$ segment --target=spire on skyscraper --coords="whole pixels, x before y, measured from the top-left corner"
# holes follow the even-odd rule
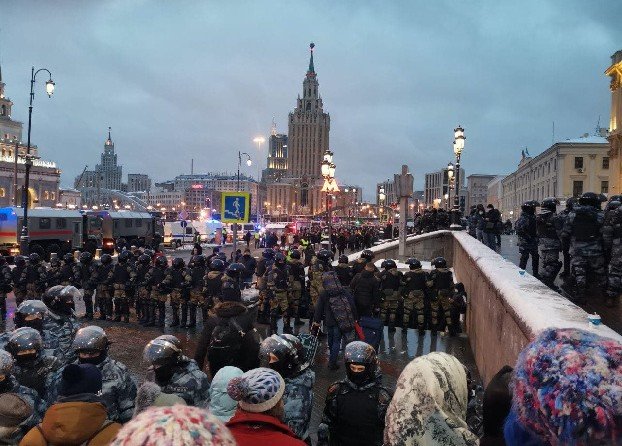
[[[276,135],[277,133],[277,131],[275,119],[273,116],[271,130],[271,135]]]
[[[312,41],[309,46],[310,48],[310,59],[309,66],[307,74],[307,76],[315,76],[314,64],[313,57],[313,53],[315,45]]]
[[[105,143],[106,146],[112,146],[113,144],[111,138],[111,128],[109,125],[108,130],[108,138]]]

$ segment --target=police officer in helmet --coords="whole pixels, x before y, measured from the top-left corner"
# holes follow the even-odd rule
[[[588,277],[594,276],[597,287],[604,288],[606,281],[605,263],[602,236],[602,229],[604,221],[604,215],[601,209],[602,197],[592,192],[586,192],[579,198],[579,205],[574,207],[565,222],[561,234],[562,239],[569,241],[571,258],[571,270],[574,274],[574,281],[576,289],[573,298],[579,303],[584,303],[587,297]]]
[[[291,334],[274,335],[262,340],[259,352],[260,366],[276,370],[283,378],[285,382],[285,391],[283,396],[284,404],[284,413],[283,422],[288,425],[299,438],[307,442],[309,435],[309,426],[311,418],[313,403],[313,388],[315,381],[315,372],[309,368],[305,366],[305,350],[299,338]]]
[[[209,399],[209,381],[206,374],[200,370],[196,362],[183,354],[181,343],[176,337],[169,335],[164,335],[154,339],[147,344],[142,354],[149,367],[149,372],[152,372],[156,382],[161,388],[163,393],[169,393],[174,394],[184,399],[188,405],[201,407]]]
[[[132,418],[134,407],[134,401],[136,397],[136,385],[129,371],[125,365],[111,358],[108,354],[110,342],[104,330],[97,326],[86,326],[77,331],[72,346],[78,357],[77,363],[82,364],[87,363],[95,365],[102,373],[102,396],[108,411],[108,419],[121,423],[127,422]],[[48,386],[48,394],[46,398],[49,405],[57,401],[59,385],[62,378],[62,368],[54,377]]]
[[[353,341],[346,346],[344,354],[344,361],[346,365],[346,378],[331,385],[328,390],[322,423],[318,432],[318,437],[324,437],[327,430],[330,439],[330,443],[342,446],[382,446],[385,414],[391,399],[391,393],[379,384],[378,363],[375,350],[370,345],[360,341]]]
[[[22,327],[13,331],[5,348],[13,357],[15,361],[14,365],[13,374],[19,383],[24,386],[31,388],[37,391],[40,397],[45,397],[45,385],[49,376],[59,370],[63,364],[57,357],[45,353],[43,339],[39,331],[33,328],[27,327]]]

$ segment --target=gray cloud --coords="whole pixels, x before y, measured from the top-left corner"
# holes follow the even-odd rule
[[[69,185],[85,165],[93,166],[98,160],[107,128],[110,124],[124,172],[145,172],[161,180],[189,170],[192,157],[198,170],[234,170],[237,148],[259,156],[251,140],[257,134],[267,135],[273,115],[281,131],[286,131],[287,113],[295,106],[308,61],[307,42],[316,42],[316,68],[325,107],[332,117],[331,141],[340,180],[361,183],[370,197],[376,181],[391,177],[406,162],[414,172],[417,186],[421,187],[424,173],[441,167],[451,159],[452,128],[462,123],[468,136],[463,163],[468,173],[500,173],[514,170],[523,146],[535,154],[549,147],[553,120],[558,138],[573,137],[593,129],[600,114],[602,124],[608,123],[609,103],[608,79],[603,75],[611,54],[620,48],[619,16],[622,12],[622,2],[567,0],[509,2],[405,1],[239,1],[227,2],[177,1],[40,2],[3,0],[0,54],[8,94],[15,103],[13,117],[26,122],[30,65],[52,69],[58,90],[50,101],[38,85],[33,122],[33,138],[45,158],[56,160],[63,170],[63,184]]]

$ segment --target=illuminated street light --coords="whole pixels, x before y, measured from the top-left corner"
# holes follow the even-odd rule
[[[47,82],[46,80],[45,91],[50,98],[55,90],[55,84],[52,79],[50,71],[44,67],[35,71],[34,65],[31,70],[31,80],[30,97],[28,121],[27,142],[27,147],[25,157],[25,170],[24,185],[22,193],[23,220],[20,237],[20,255],[28,255],[29,247],[28,214],[29,201],[28,197],[30,188],[29,187],[30,171],[34,161],[37,157],[30,153],[31,145],[31,132],[32,114],[34,95],[34,88],[36,77],[39,72],[44,71],[50,76]]]
[[[461,155],[465,146],[465,141],[464,130],[460,125],[454,129],[454,136],[453,149],[456,157],[455,174],[455,189],[454,204],[452,212],[452,224],[450,228],[454,230],[463,230],[461,222],[460,199],[460,167]]]

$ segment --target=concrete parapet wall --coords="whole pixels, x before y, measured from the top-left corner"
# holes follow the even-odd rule
[[[571,327],[584,329],[588,328],[587,313],[564,297],[555,292],[527,273],[521,275],[518,267],[464,232],[452,232],[454,257],[454,273],[458,280],[464,283],[469,299],[466,324],[466,329],[479,371],[485,383],[505,364],[513,366],[519,353],[538,332],[549,327],[567,328]],[[615,339],[622,343],[622,337],[607,326],[601,325],[598,329],[598,334]]]
[[[503,365],[514,365],[519,353],[538,332],[548,327],[588,329],[587,313],[564,297],[553,291],[526,272],[521,276],[519,268],[463,231],[437,231],[432,233],[408,237],[406,254],[422,260],[429,260],[443,255],[452,267],[457,280],[464,283],[469,299],[466,322],[466,329],[480,375],[486,384]],[[372,248],[378,258],[398,258],[398,241],[391,241]],[[622,343],[622,337],[604,324],[597,328],[597,334],[615,339]],[[350,256],[351,262],[359,257],[359,252]]]

